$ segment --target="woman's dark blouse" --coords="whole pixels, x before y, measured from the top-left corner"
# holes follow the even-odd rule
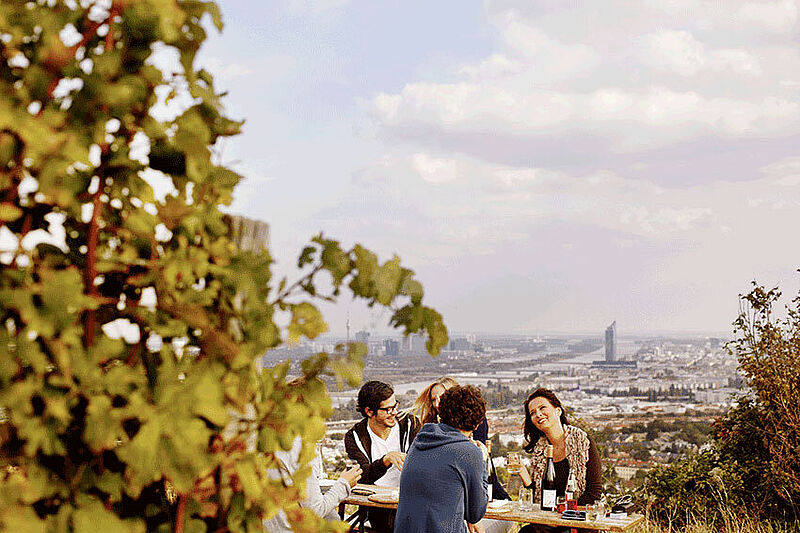
[[[486,416],[473,433],[473,438],[485,444],[488,442],[488,422]],[[493,483],[493,499],[498,500],[511,500],[510,497],[496,475],[495,475]]]
[[[602,471],[600,458],[594,441],[590,438],[589,458],[586,470],[586,487],[584,492],[578,500],[578,505],[585,505],[600,499],[602,491]],[[566,487],[569,475],[569,464],[566,458],[558,462],[554,463],[556,475],[556,491],[558,496],[563,496],[566,491]]]

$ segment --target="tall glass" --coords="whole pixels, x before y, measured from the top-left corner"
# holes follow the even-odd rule
[[[521,486],[519,490],[517,506],[520,511],[532,511],[534,507],[533,504],[533,490]]]
[[[519,473],[522,467],[521,456],[519,452],[509,452],[507,456],[507,470],[510,475],[515,475]]]

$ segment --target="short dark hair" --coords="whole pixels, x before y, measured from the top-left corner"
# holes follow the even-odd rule
[[[486,414],[486,404],[479,389],[471,385],[455,386],[446,390],[440,399],[439,410],[439,415],[441,422],[463,431],[474,431],[484,419]]]
[[[538,388],[530,394],[524,404],[524,413],[525,417],[524,424],[524,439],[525,443],[524,448],[528,453],[532,453],[535,446],[540,437],[544,435],[539,429],[537,429],[531,420],[529,404],[534,398],[541,397],[547,400],[553,407],[562,409],[560,419],[562,425],[568,425],[568,420],[563,405],[553,391],[545,388]]]
[[[390,384],[375,380],[364,383],[358,393],[357,410],[363,417],[367,417],[365,409],[369,408],[374,414],[382,402],[390,397],[394,394],[393,388]]]

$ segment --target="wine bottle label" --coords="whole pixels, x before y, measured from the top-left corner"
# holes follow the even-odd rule
[[[571,500],[574,499],[574,493],[571,491],[566,491],[565,496],[567,500]]]
[[[542,490],[542,510],[554,510],[556,506],[556,490]]]

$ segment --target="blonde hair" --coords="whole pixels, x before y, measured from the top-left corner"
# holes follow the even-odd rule
[[[454,378],[445,376],[438,379],[425,388],[416,399],[411,411],[420,421],[422,424],[438,422],[437,415],[434,405],[432,394],[433,388],[438,385],[443,387],[446,390],[460,384]]]

